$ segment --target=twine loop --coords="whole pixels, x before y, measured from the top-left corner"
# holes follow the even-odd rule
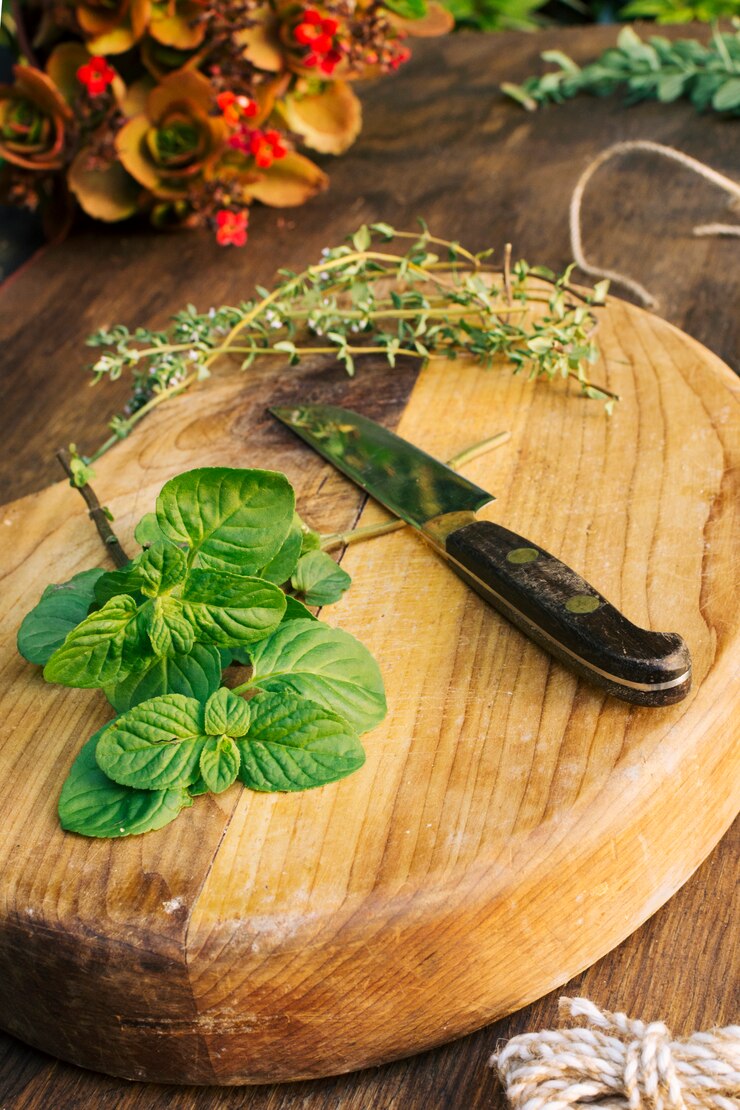
[[[640,303],[649,308],[656,308],[659,302],[641,283],[618,271],[598,267],[586,259],[583,245],[581,227],[581,210],[583,198],[588,183],[601,166],[615,157],[636,151],[658,155],[668,159],[697,174],[729,195],[731,199],[730,204],[733,208],[740,202],[740,184],[709,166],[679,150],[651,140],[627,140],[612,144],[591,161],[578,179],[571,198],[569,212],[569,227],[572,257],[582,271],[590,276],[605,279],[630,291]],[[695,227],[692,232],[696,236],[717,236],[740,237],[740,224],[709,223]]]
[[[564,1110],[596,1104],[599,1110],[737,1110],[740,1103],[740,1026],[695,1033],[686,1040],[675,1040],[663,1022],[646,1023],[623,1014],[601,1010],[586,998],[561,998],[559,1005],[560,1019],[581,1020],[585,1023],[572,1028],[528,1033],[513,1038],[489,1062],[496,1068],[514,1110]]]

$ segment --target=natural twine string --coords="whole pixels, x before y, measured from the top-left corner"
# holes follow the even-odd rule
[[[513,1038],[489,1062],[496,1068],[513,1110],[565,1110],[595,1105],[600,1110],[737,1110],[740,1105],[740,1026],[730,1026],[706,1032],[696,1032],[685,1040],[674,1040],[663,1022],[646,1023],[619,1013],[604,1012],[586,998],[560,998],[559,1014],[562,1019],[585,1018],[585,1027],[527,1033]]]
[[[587,167],[577,182],[571,198],[569,214],[569,224],[572,256],[581,270],[592,277],[605,278],[629,290],[647,307],[655,307],[658,302],[648,290],[638,282],[618,272],[597,267],[587,261],[584,252],[581,231],[581,210],[583,197],[588,183],[601,166],[616,156],[638,150],[659,154],[678,163],[701,176],[732,196],[735,202],[740,201],[740,184],[720,173],[696,159],[674,148],[648,140],[631,140],[616,143],[602,151]],[[695,236],[719,235],[724,236],[740,236],[740,225],[718,224],[699,225],[692,230]]]

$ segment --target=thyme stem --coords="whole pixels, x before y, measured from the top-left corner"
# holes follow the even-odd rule
[[[586,379],[586,363],[594,361],[598,351],[592,339],[597,320],[593,304],[602,301],[606,290],[598,287],[592,297],[569,285],[570,267],[562,276],[512,259],[511,244],[504,247],[503,280],[486,276],[493,271],[486,261],[491,251],[474,254],[457,243],[431,235],[425,225],[421,234],[397,231],[385,224],[359,228],[350,245],[324,250],[322,260],[298,273],[283,270],[271,291],[258,288],[259,299],[198,314],[192,306],[175,315],[172,328],[158,333],[138,327],[133,334],[123,325],[101,330],[89,340],[92,345],[109,349],[92,367],[96,381],[107,375],[113,380],[128,369],[134,378],[134,394],[127,413],[111,420],[113,433],[87,461],[95,461],[136,426],[154,408],[210,374],[210,367],[224,356],[240,356],[243,371],[258,357],[280,355],[291,366],[307,355],[333,355],[351,376],[356,355],[383,355],[392,367],[402,354],[416,359],[470,357],[485,367],[506,360],[515,374],[527,369],[531,378],[571,378],[587,396],[604,400],[608,412],[618,395]],[[381,248],[395,238],[414,241],[405,254],[373,248],[373,235]],[[447,261],[427,249],[432,245],[448,248]],[[545,308],[530,318],[526,315],[534,303]]]
[[[226,339],[226,345],[259,315],[279,298],[293,291],[303,280],[305,276],[316,276],[354,262],[377,261],[387,261],[398,267],[406,261],[408,268],[425,278],[428,277],[439,285],[446,286],[436,275],[429,275],[427,270],[409,260],[405,260],[401,256],[375,251],[360,251],[347,254],[307,268],[304,274],[300,274],[286,284],[277,287],[232,328]],[[206,359],[206,365],[210,364],[215,356],[215,352]]]
[[[466,258],[473,264],[473,268],[477,270],[481,268],[481,262],[476,256],[456,242],[454,243],[432,235],[427,232],[417,233],[394,230],[394,237],[413,240],[443,246],[454,252]]]
[[[505,294],[508,305],[511,306],[513,300],[511,282],[511,267],[512,243],[506,242],[504,252],[504,267],[503,271]]]
[[[115,434],[107,439],[87,460],[91,464],[96,461],[122,438],[125,438],[136,425],[141,420],[160,404],[169,398],[186,389],[198,379],[197,373],[193,373],[184,379],[158,392],[146,403],[125,421],[121,421],[119,426],[121,434]]]
[[[592,382],[587,378],[580,376],[578,371],[572,370],[568,373],[568,377],[577,382],[585,389],[591,389],[596,390],[608,398],[618,402],[621,398],[620,394],[610,390],[601,384],[597,384]]]
[[[493,449],[498,448],[511,440],[511,431],[502,431],[475,444],[457,453],[448,460],[447,464],[452,470],[457,470]]]

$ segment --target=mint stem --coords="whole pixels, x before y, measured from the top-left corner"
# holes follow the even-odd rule
[[[86,483],[81,486],[76,485],[71,465],[71,455],[67,449],[63,448],[57,451],[56,456],[60,464],[69,478],[72,486],[79,491],[88,507],[90,517],[94,522],[101,539],[107,551],[110,555],[117,568],[124,568],[131,560],[124,550],[118,538],[111,528],[105,509],[101,505],[95,493],[90,485]]]

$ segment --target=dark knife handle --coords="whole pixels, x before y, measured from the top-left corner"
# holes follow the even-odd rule
[[[484,598],[540,646],[582,676],[590,679],[618,697],[639,705],[666,706],[685,698],[691,686],[691,658],[684,640],[676,633],[660,633],[641,629],[628,620],[578,574],[536,544],[496,524],[478,520],[449,533],[444,544],[455,571]]]

